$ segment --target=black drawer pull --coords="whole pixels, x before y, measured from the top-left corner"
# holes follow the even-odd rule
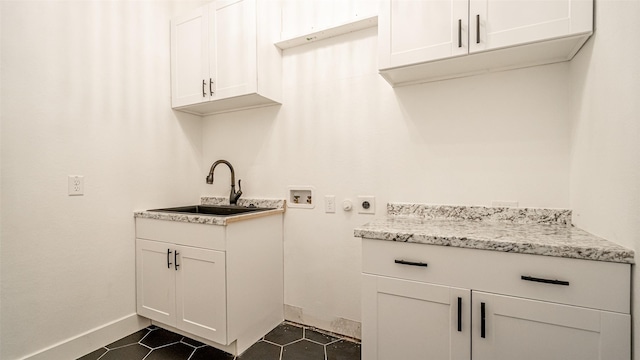
[[[172,264],[170,261],[170,254],[173,252],[169,249],[167,249],[167,265],[169,269]]]
[[[521,279],[527,281],[539,282],[549,284],[568,286],[569,286],[569,282],[567,281],[538,278],[527,276],[521,276]]]
[[[426,267],[429,265],[426,263],[418,262],[414,262],[402,260],[395,260],[395,263],[398,264],[414,266]]]
[[[480,14],[476,15],[476,43],[479,44],[480,44]]]
[[[457,320],[457,331],[460,332],[462,331],[462,299],[463,298],[459,297],[457,299],[457,307],[458,305],[457,312],[458,317]]]
[[[462,21],[460,18],[458,21],[458,48],[461,48],[462,46]]]
[[[485,303],[483,302],[481,302],[481,338],[486,338],[486,314]]]

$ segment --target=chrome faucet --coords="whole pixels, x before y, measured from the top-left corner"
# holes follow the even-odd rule
[[[213,184],[214,178],[214,171],[216,166],[221,163],[225,164],[229,167],[231,174],[231,189],[230,193],[229,202],[232,205],[237,205],[237,200],[241,197],[242,193],[241,186],[241,180],[238,180],[238,192],[235,191],[235,174],[234,170],[232,166],[228,161],[224,160],[218,160],[211,165],[210,171],[206,179],[207,184]]]

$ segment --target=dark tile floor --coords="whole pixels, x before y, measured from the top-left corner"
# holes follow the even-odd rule
[[[360,349],[360,344],[350,340],[322,333],[311,328],[291,323],[285,322],[274,329],[240,356],[234,356],[191,339],[152,325],[82,357],[77,360],[251,360],[361,360]]]

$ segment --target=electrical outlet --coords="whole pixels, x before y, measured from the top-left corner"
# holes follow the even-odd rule
[[[375,214],[375,197],[373,196],[358,196],[358,200],[357,204],[358,208],[358,213],[365,214]]]
[[[68,195],[71,196],[80,196],[84,194],[84,176],[76,175],[69,175],[68,178]]]
[[[325,213],[334,213],[336,212],[335,203],[335,196],[333,195],[326,195],[325,198]]]

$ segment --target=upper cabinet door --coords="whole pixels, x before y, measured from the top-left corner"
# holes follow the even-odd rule
[[[384,0],[381,7],[379,17],[379,69],[391,68],[460,55],[468,54],[468,0],[430,0],[426,1],[404,0]]]
[[[257,88],[256,41],[256,7],[255,0],[220,0],[210,4],[209,17],[209,47],[210,59],[209,68],[213,91],[212,100],[229,98],[256,92]]]
[[[474,52],[505,47],[578,34],[590,33],[592,29],[592,21],[593,5],[592,1],[580,0],[470,0],[470,21],[471,27],[469,32],[470,52]]]
[[[172,19],[171,24],[171,71],[172,93],[172,107],[176,107],[208,101],[210,97],[208,80],[209,76],[209,57],[207,44],[208,26],[207,7],[200,7],[185,15]]]

